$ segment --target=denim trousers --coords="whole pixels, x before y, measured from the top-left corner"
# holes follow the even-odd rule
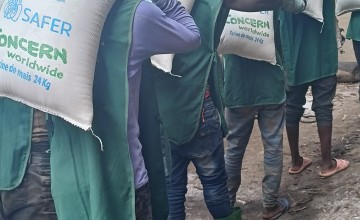
[[[28,165],[22,182],[17,188],[7,191],[0,191],[0,220],[56,220],[57,218],[53,199],[51,193],[50,166],[50,161],[49,142],[41,143],[32,144]]]
[[[223,133],[221,128],[219,115],[210,97],[205,99],[203,110],[202,118],[197,132],[190,142],[182,145],[178,145],[168,142],[171,150],[171,168],[169,168],[169,174],[167,177],[167,183],[169,207],[169,220],[184,220],[186,215],[185,212],[185,195],[187,192],[187,171],[189,163],[192,162],[195,167],[203,188],[203,193],[206,205],[211,214],[215,219],[224,218],[232,214],[232,210],[229,199],[227,185],[226,187],[227,175],[225,170],[224,157]]]
[[[278,197],[278,193],[280,186],[282,176],[283,160],[283,131],[285,119],[284,118],[284,104],[273,105],[265,105],[248,107],[228,108],[225,109],[225,116],[229,131],[227,138],[228,144],[225,154],[225,158],[226,170],[228,174],[228,185],[231,203],[233,206],[236,201],[236,194],[241,184],[241,172],[243,159],[253,128],[256,115],[258,115],[258,124],[261,132],[261,136],[264,148],[264,176],[262,181],[263,205],[265,208],[274,206]]]
[[[315,113],[316,120],[318,126],[331,126],[332,124],[333,117],[332,113],[333,109],[333,100],[335,96],[336,90],[337,80],[336,75],[325,77],[311,82],[295,86],[287,86],[286,91],[287,95],[286,106],[286,125],[290,127],[295,127],[299,126],[299,123],[304,112],[303,106],[306,102],[306,94],[308,90],[309,86],[311,86],[312,94],[313,98],[312,109]]]

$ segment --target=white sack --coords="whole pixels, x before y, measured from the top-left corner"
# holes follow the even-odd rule
[[[274,65],[276,64],[276,53],[274,37],[274,30],[273,13],[272,11],[252,12],[243,12],[232,10],[230,10],[228,18],[220,39],[218,50],[219,54],[233,54],[250,59],[269,62]]]
[[[349,12],[360,10],[360,0],[336,0],[336,15],[342,15]]]
[[[324,20],[323,15],[323,0],[308,0],[306,9],[301,13],[303,13],[321,22],[325,21]]]
[[[78,0],[74,1],[62,0],[50,1],[28,0],[19,1],[11,0],[5,0],[0,11],[0,97],[7,97],[26,104],[30,106],[63,118],[73,124],[87,131],[91,126],[93,116],[92,95],[93,82],[95,66],[101,33],[107,15],[115,0]]]
[[[155,55],[151,57],[151,63],[157,68],[167,73],[170,73],[172,69],[172,63],[174,58],[174,54],[158,54],[160,55]],[[179,0],[181,3],[189,13],[190,13],[194,4],[195,0]]]

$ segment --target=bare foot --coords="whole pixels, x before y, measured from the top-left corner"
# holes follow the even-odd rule
[[[302,172],[304,170],[309,166],[313,163],[312,162],[309,158],[305,157],[301,157],[302,163],[299,165],[294,165],[290,168],[288,172],[290,173],[288,174],[298,174]]]
[[[333,159],[333,164],[331,168],[329,169],[322,169],[319,174],[320,177],[324,178],[329,177],[335,174],[348,168],[350,164],[349,161],[340,159]]]

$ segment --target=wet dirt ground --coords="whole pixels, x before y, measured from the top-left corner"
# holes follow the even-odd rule
[[[309,109],[306,116],[300,126],[300,144],[301,153],[312,159],[313,163],[307,170],[298,175],[288,175],[291,157],[285,131],[284,134],[284,167],[280,195],[288,198],[293,207],[279,219],[286,220],[353,220],[360,219],[360,111],[360,104],[358,95],[359,83],[354,83],[352,72],[356,64],[351,41],[346,41],[343,49],[345,53],[339,55],[339,82],[336,96],[334,100],[334,112],[332,152],[334,157],[350,160],[350,168],[332,177],[322,180],[318,176],[320,159],[320,147],[316,124],[312,113]],[[243,209],[243,220],[252,220],[261,219],[262,201],[261,183],[263,175],[263,146],[256,123],[245,155],[242,173],[242,185],[237,195],[238,199],[237,205]],[[193,167],[189,166],[189,180],[186,207],[187,220],[207,220],[212,218],[205,205],[202,193],[202,187]],[[339,17],[341,27],[346,30],[350,14]],[[309,107],[311,104],[311,92],[307,96]]]

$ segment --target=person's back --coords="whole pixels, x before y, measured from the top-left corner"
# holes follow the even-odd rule
[[[318,79],[336,74],[338,66],[338,52],[336,40],[334,0],[324,1],[323,10],[324,22],[322,23],[311,17],[305,14],[297,14],[285,13],[284,25],[282,31],[282,45],[284,53],[285,63],[287,66],[287,82],[290,86],[294,86],[314,81]]]
[[[222,138],[227,132],[225,121],[223,117],[223,101],[221,92],[223,88],[222,64],[216,50],[228,13],[227,5],[236,9],[260,10],[259,1],[232,1],[235,4],[227,4],[231,1],[197,0],[193,8],[192,14],[201,31],[202,41],[201,47],[194,51],[176,56],[173,63],[173,73],[183,77],[179,78],[160,76],[155,79],[155,84],[159,106],[161,125],[164,130],[164,137],[169,143],[167,155],[171,160],[168,179],[168,195],[170,211],[169,219],[184,219],[186,215],[184,204],[187,184],[186,179],[187,167],[191,160],[194,164],[204,189],[204,198],[210,212],[215,219],[226,217],[236,219],[241,217],[238,211],[232,211],[229,199],[227,195],[226,180],[226,172],[224,168],[224,148]],[[276,8],[276,1],[267,1],[267,7]],[[301,0],[301,8],[304,8],[304,2]],[[209,15],[204,20],[204,14]]]
[[[305,157],[301,157],[299,151],[299,123],[304,111],[305,97],[309,87],[311,87],[313,98],[312,109],[315,113],[317,124],[321,148],[322,163],[319,174],[320,177],[328,177],[347,168],[350,165],[348,161],[337,159],[332,159],[331,152],[332,126],[332,111],[333,105],[332,101],[335,95],[337,81],[336,76],[338,65],[338,55],[335,25],[335,0],[328,0],[323,3],[324,24],[306,15],[287,15],[283,21],[287,24],[282,31],[282,43],[287,71],[287,90],[286,113],[286,128],[290,147],[292,155],[292,165],[289,170],[289,174],[298,174],[311,164],[311,159]]]
[[[283,131],[285,119],[284,115],[285,89],[285,76],[280,57],[281,48],[280,46],[279,27],[280,25],[278,19],[279,9],[274,12],[274,29],[271,29],[275,36],[275,46],[277,53],[277,65],[273,65],[264,61],[251,60],[234,55],[224,55],[224,61],[225,83],[224,89],[225,117],[229,130],[227,138],[228,146],[225,152],[225,162],[228,175],[228,188],[232,204],[236,204],[236,195],[239,190],[241,183],[241,174],[243,158],[250,139],[256,117],[260,128],[264,150],[264,175],[262,187],[263,195],[262,199],[263,203],[263,219],[270,219],[279,216],[287,210],[289,206],[289,202],[284,198],[278,197],[282,175],[283,159]]]
[[[141,67],[143,62],[147,59],[156,54],[177,53],[185,52],[197,47],[200,45],[200,36],[199,31],[192,18],[185,10],[181,3],[175,0],[163,1],[165,0],[159,0],[155,3],[161,8],[159,8],[150,2],[143,1],[138,5],[135,15],[133,29],[133,37],[129,59],[128,70],[129,101],[128,110],[128,140],[135,177],[136,200],[137,218],[144,219],[151,219],[151,206],[150,195],[145,192],[149,191],[149,181],[142,154],[142,146],[139,140],[139,125],[138,121],[139,103],[139,99],[141,76]]]
[[[353,46],[354,51],[357,63],[357,67],[354,69],[353,74],[357,74],[360,75],[360,11],[353,11],[351,17],[347,31],[346,38],[352,40]],[[360,86],[359,88],[359,102],[360,100]]]
[[[56,206],[60,216],[64,219],[72,218],[85,219],[132,219],[136,217],[140,219],[151,219],[151,209],[147,184],[148,178],[141,152],[141,144],[138,139],[139,131],[137,115],[138,111],[138,92],[141,75],[141,65],[144,60],[157,53],[171,53],[187,51],[199,45],[200,41],[198,30],[191,17],[178,2],[174,1],[159,1],[160,9],[150,2],[144,1],[117,1],[113,7],[105,24],[101,40],[94,82],[94,114],[93,131],[102,141],[105,152],[101,151],[100,144],[91,132],[83,131],[58,118],[54,119],[54,135],[51,148],[53,153],[52,159],[54,182],[53,191]],[[80,183],[78,190],[69,187]],[[68,158],[65,163],[63,158]]]

